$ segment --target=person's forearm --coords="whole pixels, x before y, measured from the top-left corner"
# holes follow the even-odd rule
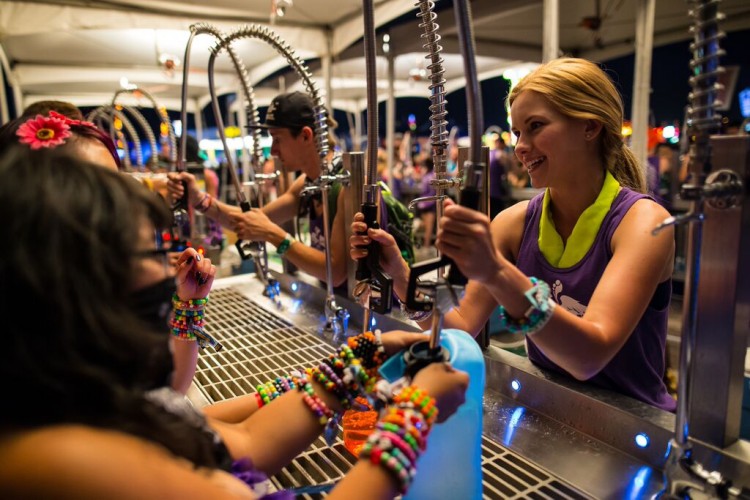
[[[405,302],[407,293],[409,276],[410,276],[410,269],[407,263],[402,259],[400,263],[401,272],[395,273],[392,274],[393,284],[393,289],[399,299],[403,302]]]
[[[284,253],[284,257],[301,270],[310,275],[322,281],[327,281],[325,257],[325,252],[310,247],[298,241],[294,241],[287,251]],[[346,280],[346,269],[345,262],[336,262],[332,259],[332,275],[333,285],[338,286]]]
[[[302,392],[295,389],[284,394],[239,424],[233,425],[212,420],[211,424],[220,434],[234,459],[249,457],[255,467],[269,475],[275,474],[302,452],[320,435],[324,428],[319,419],[304,401]],[[336,397],[322,388],[317,382],[311,382],[314,392],[332,412],[340,412],[343,408]]]
[[[383,467],[364,460],[359,460],[354,466],[329,494],[327,498],[335,500],[356,498],[362,500],[378,500],[393,499],[398,493],[398,484],[394,476]]]
[[[228,423],[239,423],[250,417],[253,413],[259,409],[256,393],[250,394],[230,399],[206,406],[202,408],[203,413],[208,417]]]
[[[183,340],[171,338],[174,366],[171,384],[172,388],[182,394],[186,394],[191,384],[196,371],[198,351],[198,345],[197,341],[191,340]]]
[[[240,207],[229,205],[218,200],[219,199],[213,198],[209,207],[204,213],[209,218],[216,221],[225,228],[232,229],[232,222],[230,216],[241,212]]]

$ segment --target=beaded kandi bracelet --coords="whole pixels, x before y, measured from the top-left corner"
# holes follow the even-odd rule
[[[416,473],[416,464],[419,457],[426,447],[426,440],[431,428],[432,420],[425,417],[422,412],[410,407],[404,407],[405,403],[399,403],[389,407],[381,419],[376,425],[376,431],[371,434],[360,453],[359,458],[383,467],[394,477],[399,484],[399,493],[405,494]],[[434,400],[425,394],[419,395],[430,400],[434,406]]]
[[[334,413],[315,392],[312,386],[306,378],[299,372],[295,371],[291,373],[298,391],[302,393],[303,401],[324,428],[324,437],[328,445],[332,446],[338,432],[338,427],[340,419],[340,414]]]
[[[510,317],[503,306],[499,306],[501,322],[501,328],[513,333],[531,334],[542,329],[551,318],[557,305],[551,298],[551,293],[549,285],[545,282],[531,276],[532,288],[528,290],[524,294],[530,305],[523,318],[517,319]]]
[[[219,352],[223,347],[221,343],[205,331],[204,310],[208,301],[208,297],[201,299],[191,299],[183,302],[175,292],[172,298],[173,312],[170,322],[171,331],[173,336],[181,340],[192,341],[197,341],[200,348],[202,349],[209,345]]]
[[[208,193],[204,193],[204,195],[199,202],[194,205],[194,207],[197,211],[201,213],[205,213],[211,206],[213,201],[213,197]]]
[[[435,399],[431,397],[424,391],[413,385],[405,388],[396,395],[392,401],[401,407],[409,407],[414,409],[422,414],[430,425],[434,422],[437,416],[438,410],[435,404]]]

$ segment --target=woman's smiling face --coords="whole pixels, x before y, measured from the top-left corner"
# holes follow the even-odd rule
[[[534,187],[553,187],[568,176],[569,170],[578,163],[586,161],[585,121],[568,117],[559,112],[543,94],[532,91],[524,91],[514,101],[511,107],[512,131],[517,139],[515,154],[528,171]]]

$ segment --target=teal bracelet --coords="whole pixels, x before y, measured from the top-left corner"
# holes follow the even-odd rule
[[[528,290],[524,294],[530,304],[529,308],[521,319],[511,318],[503,306],[499,306],[502,329],[506,330],[512,333],[531,334],[543,328],[552,316],[553,312],[557,305],[551,298],[551,293],[549,285],[545,282],[531,276],[530,280],[533,286]]]
[[[283,255],[290,247],[294,239],[291,235],[292,234],[287,233],[284,240],[278,246],[276,251],[278,255]]]

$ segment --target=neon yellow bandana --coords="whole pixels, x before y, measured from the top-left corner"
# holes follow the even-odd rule
[[[604,218],[609,211],[613,202],[620,190],[620,183],[607,171],[602,188],[595,202],[582,212],[565,246],[561,237],[556,230],[549,208],[550,197],[549,188],[545,191],[540,219],[538,243],[540,250],[548,263],[558,268],[569,268],[578,263],[586,254],[593,244]]]

